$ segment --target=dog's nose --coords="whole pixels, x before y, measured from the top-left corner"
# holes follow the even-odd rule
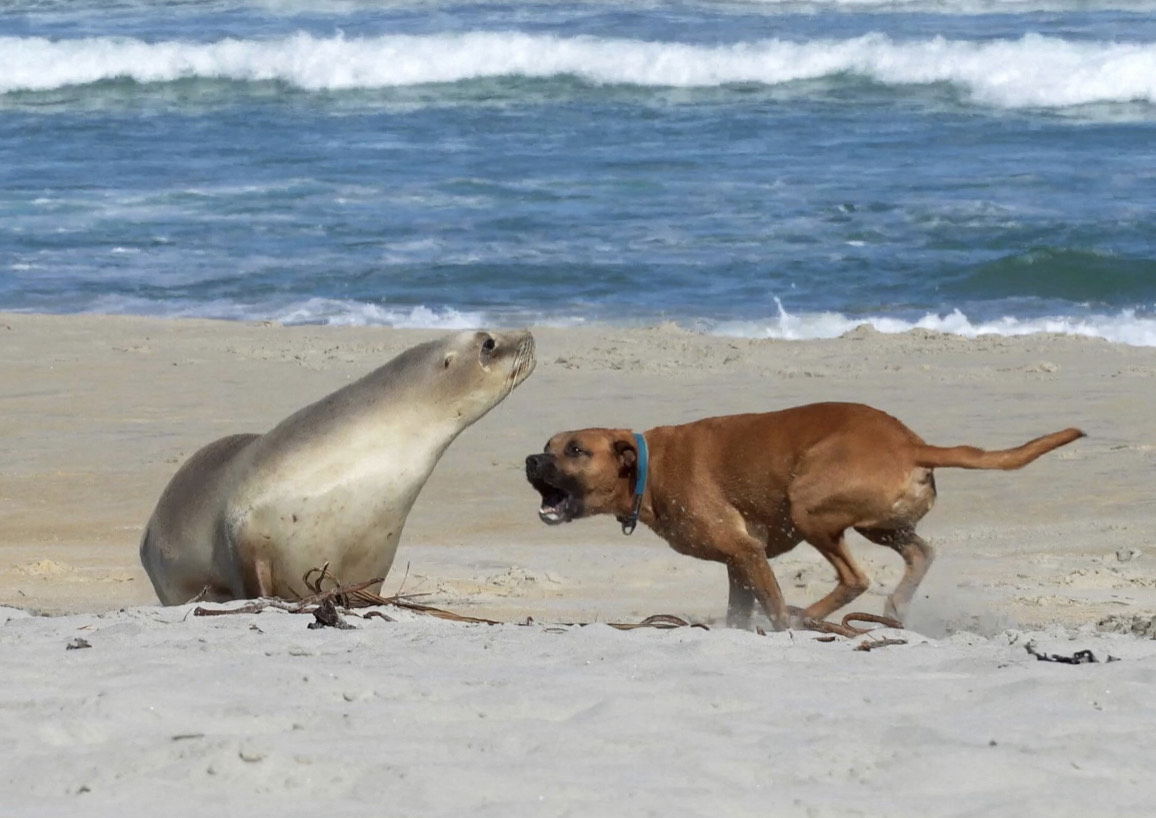
[[[544,454],[533,454],[526,457],[526,473],[528,477],[535,477],[540,473],[548,459],[548,456]]]

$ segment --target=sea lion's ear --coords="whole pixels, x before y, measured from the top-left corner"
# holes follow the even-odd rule
[[[450,352],[446,354],[443,363],[443,369],[448,369],[451,365],[456,356],[456,352]]]

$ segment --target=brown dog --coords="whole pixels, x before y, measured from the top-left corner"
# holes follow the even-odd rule
[[[628,430],[595,428],[559,433],[549,440],[543,453],[526,458],[527,478],[543,497],[539,517],[550,525],[598,514],[615,514],[628,534],[639,519],[681,553],[727,564],[730,590],[727,621],[731,627],[747,627],[756,597],[777,630],[824,619],[868,588],[868,578],[852,559],[843,536],[851,527],[869,540],[896,550],[905,561],[906,573],[886,603],[886,615],[901,620],[934,555],[932,549],[914,530],[936,499],[933,468],[1018,469],[1047,452],[1083,436],[1083,432],[1073,428],[1047,435],[1010,450],[988,451],[966,446],[944,448],[928,445],[894,417],[859,403],[818,403],[770,413],[713,417],[678,426],[657,427],[639,436]],[[833,564],[839,582],[833,591],[804,610],[788,608],[767,559],[786,552],[805,539]],[[639,468],[648,453],[650,463],[644,475]]]

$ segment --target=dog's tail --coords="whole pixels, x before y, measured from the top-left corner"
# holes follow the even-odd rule
[[[923,445],[916,451],[916,461],[919,466],[930,468],[943,467],[955,467],[971,469],[989,469],[1012,470],[1021,468],[1047,452],[1085,436],[1084,432],[1076,428],[1070,428],[1037,438],[1016,448],[989,451],[969,446],[942,447]]]

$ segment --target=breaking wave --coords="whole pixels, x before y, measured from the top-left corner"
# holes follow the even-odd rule
[[[278,82],[309,91],[331,91],[459,82],[492,77],[550,78],[569,75],[587,83],[651,87],[713,87],[740,84],[773,85],[847,75],[891,86],[949,84],[974,103],[1005,108],[1055,108],[1113,102],[1156,103],[1156,43],[1071,41],[1033,34],[1012,40],[972,41],[941,38],[899,41],[878,33],[842,40],[787,41],[774,39],[715,46],[506,32],[472,33],[361,38],[319,37],[304,33],[273,40],[229,39],[206,43],[103,37],[59,40],[31,37],[0,37],[0,93],[43,91],[120,80],[149,84],[197,78],[245,82]]]
[[[1095,338],[1136,346],[1156,346],[1156,319],[1129,309],[1113,314],[1027,318],[1008,316],[991,319],[973,319],[957,309],[944,313],[930,313],[915,319],[880,316],[850,316],[837,312],[812,312],[790,313],[779,303],[778,314],[764,319],[736,320],[682,319],[675,322],[690,329],[720,336],[793,340],[832,339],[865,325],[889,335],[921,328],[971,338],[985,335],[1016,336],[1046,333]],[[498,310],[474,310],[445,307],[381,305],[352,300],[314,297],[291,302],[242,304],[228,301],[184,303],[151,301],[144,299],[103,295],[80,311],[104,314],[136,314],[175,318],[206,318],[255,321],[271,320],[286,324],[318,324],[344,326],[380,326],[450,330],[490,326],[522,327],[529,326],[568,327],[614,323],[583,315],[547,313],[530,309]],[[657,323],[671,318],[639,316],[635,323]]]
[[[1156,346],[1156,318],[1138,316],[1135,310],[1123,310],[1114,315],[1058,316],[1028,319],[1008,316],[987,320],[973,320],[958,309],[947,313],[931,313],[914,320],[879,316],[871,317],[851,317],[833,312],[791,314],[781,308],[776,318],[760,321],[731,321],[703,324],[700,328],[715,334],[737,337],[770,338],[795,340],[836,338],[865,324],[882,333],[900,333],[919,328],[973,338],[984,335],[1017,336],[1046,333],[1095,338],[1136,346]]]

